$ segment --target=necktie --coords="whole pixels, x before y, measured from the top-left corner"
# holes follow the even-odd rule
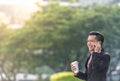
[[[87,64],[88,69],[90,64],[90,63],[92,59],[92,54],[91,54]]]

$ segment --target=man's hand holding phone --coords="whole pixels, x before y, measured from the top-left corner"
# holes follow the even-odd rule
[[[101,44],[98,40],[98,42],[95,42],[94,47],[94,52],[96,52],[100,53],[101,51]]]

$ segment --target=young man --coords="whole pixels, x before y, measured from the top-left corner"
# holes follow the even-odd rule
[[[109,53],[105,51],[102,47],[103,41],[104,43],[104,39],[103,35],[98,32],[94,31],[93,31],[89,33],[87,44],[88,48],[90,52],[90,54],[88,58],[87,59],[85,66],[86,70],[85,73],[81,72],[80,71],[76,73],[76,71],[75,73],[77,67],[72,64],[71,65],[71,69],[74,73],[75,77],[77,77],[86,81],[106,81],[106,75],[109,65],[110,61],[110,57]]]

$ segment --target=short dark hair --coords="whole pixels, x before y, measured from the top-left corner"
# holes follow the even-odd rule
[[[102,45],[104,41],[104,37],[100,32],[96,31],[92,31],[88,34],[91,35],[95,35],[97,40],[100,41],[101,41],[101,45]]]

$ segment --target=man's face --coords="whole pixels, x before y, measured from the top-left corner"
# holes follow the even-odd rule
[[[94,51],[95,45],[96,41],[97,43],[96,36],[94,35],[89,35],[88,38],[87,44],[89,51]]]

